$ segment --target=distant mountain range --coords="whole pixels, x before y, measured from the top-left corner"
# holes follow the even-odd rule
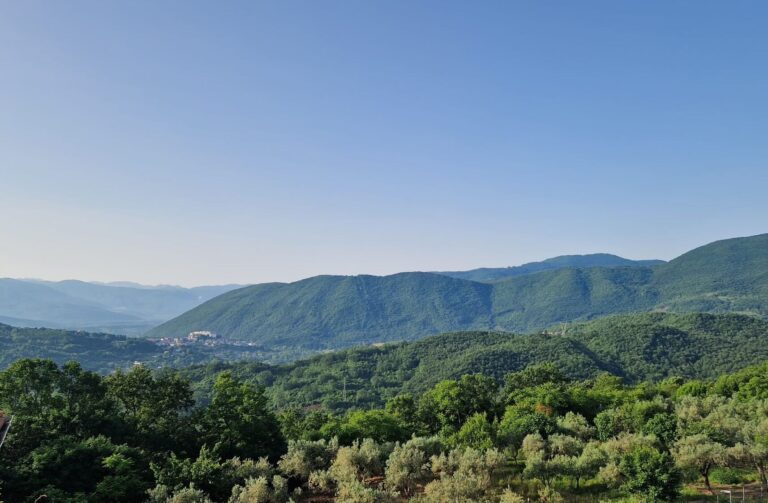
[[[661,260],[632,260],[609,254],[601,253],[599,254],[575,255],[567,255],[555,257],[538,262],[533,262],[518,266],[499,268],[479,268],[466,271],[446,271],[437,273],[455,278],[481,282],[492,282],[514,277],[531,274],[543,271],[567,268],[616,267],[648,267],[666,263]]]
[[[569,255],[513,267],[444,272],[411,272],[385,276],[318,276],[291,283],[267,283],[245,287],[230,285],[189,288],[122,283],[52,282],[36,280],[0,279],[0,323],[23,327],[46,327],[156,337],[185,335],[192,330],[211,330],[230,338],[252,341],[267,349],[284,353],[299,349],[298,353],[382,342],[410,340],[445,332],[468,330],[502,330],[526,332],[611,314],[657,310],[677,312],[737,312],[768,316],[768,234],[715,242],[696,249],[668,262],[657,260],[631,260],[609,254]]]
[[[55,282],[32,279],[20,279],[0,278],[0,323],[21,327],[42,327],[71,329],[129,335],[140,335],[218,295],[243,287],[243,285],[204,286],[188,288],[171,285],[149,286],[126,281],[106,283],[71,280]],[[446,276],[484,281],[567,267],[620,266],[642,266],[663,261],[634,261],[607,254],[559,257],[515,267],[439,273]],[[261,284],[258,289],[268,291],[274,284]],[[455,327],[454,323],[445,327]]]
[[[319,276],[288,284],[280,283],[261,284],[230,291],[212,299],[148,332],[151,337],[183,335],[194,330],[211,330],[228,337],[253,341],[267,348],[335,349],[363,344],[416,339],[443,332],[466,330],[501,330],[528,332],[559,324],[590,319],[610,314],[657,310],[681,312],[692,311],[749,313],[761,316],[768,315],[768,234],[719,241],[693,250],[667,263],[659,261],[631,261],[610,255],[570,256],[518,267],[443,273],[412,272],[383,277],[371,276]]]
[[[0,323],[23,327],[47,327],[109,332],[118,334],[139,335],[153,327],[178,315],[212,298],[243,285],[204,286],[193,288],[166,286],[153,287],[134,284],[114,284],[92,283],[73,280],[55,282],[1,278],[0,283]]]

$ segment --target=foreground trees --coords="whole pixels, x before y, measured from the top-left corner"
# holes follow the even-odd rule
[[[5,501],[31,502],[44,494],[52,501],[72,502],[145,501],[156,502],[296,503],[317,498],[351,503],[409,501],[420,502],[555,502],[586,493],[604,500],[629,497],[646,501],[675,500],[684,481],[700,481],[713,492],[718,469],[737,469],[765,482],[768,459],[768,405],[762,379],[746,371],[712,383],[689,384],[680,379],[629,387],[609,375],[585,382],[569,382],[551,365],[535,366],[508,376],[503,386],[487,376],[473,375],[443,382],[419,397],[405,394],[391,398],[385,409],[355,410],[339,416],[320,410],[285,409],[275,414],[263,388],[225,372],[217,375],[208,401],[196,404],[190,383],[169,371],[156,372],[140,366],[104,377],[83,370],[75,363],[59,367],[45,360],[23,360],[0,372],[0,408],[16,415],[16,426],[0,453],[0,487]]]
[[[239,455],[256,458],[269,455],[276,459],[284,450],[284,443],[278,422],[259,388],[237,382],[229,376],[220,376],[211,406],[195,408],[190,384],[173,373],[157,374],[140,365],[104,378],[94,373],[83,371],[75,362],[59,367],[47,360],[21,360],[0,373],[0,408],[15,415],[14,427],[1,452],[0,476],[3,498],[9,501],[31,501],[44,494],[57,501],[143,501],[158,479],[170,479],[173,471],[179,484],[192,482],[193,476],[185,476],[184,467],[191,463],[190,473],[198,473],[223,458]],[[252,473],[241,467],[229,479],[243,480]],[[216,459],[207,453],[216,450]],[[229,494],[232,484],[223,491]]]

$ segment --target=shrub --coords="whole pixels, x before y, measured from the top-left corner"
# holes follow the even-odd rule
[[[492,425],[489,423],[485,414],[480,413],[476,413],[467,420],[456,434],[452,436],[453,443],[458,446],[471,447],[478,449],[489,449],[494,446],[495,433]]]
[[[370,476],[383,474],[382,451],[381,447],[370,439],[367,439],[362,442],[356,441],[350,446],[340,447],[329,471],[334,480],[340,483],[352,480],[361,480]]]
[[[335,503],[394,503],[398,500],[397,495],[380,489],[368,487],[358,480],[344,482],[340,484],[336,494],[336,498]]]
[[[288,490],[287,481],[285,478],[275,475],[272,479],[272,483],[270,487],[267,477],[250,478],[243,486],[237,486],[233,487],[231,496],[227,503],[284,503],[288,501]]]
[[[538,493],[539,503],[562,503],[566,500],[557,492],[551,488],[547,486],[540,488]]]
[[[305,481],[309,478],[310,474],[314,471],[327,469],[330,465],[338,449],[338,444],[333,441],[320,440],[314,441],[299,440],[295,441],[289,441],[287,452],[283,455],[278,463],[279,468],[283,474]]]
[[[427,466],[424,452],[416,447],[405,445],[397,445],[389,457],[386,464],[385,477],[386,482],[389,487],[395,490],[401,491],[407,496],[412,495],[417,485],[427,480],[429,476],[428,466]]]
[[[330,491],[333,486],[333,478],[330,473],[326,470],[318,470],[311,473],[308,478],[308,485],[311,489],[322,492],[326,492]]]
[[[518,494],[513,492],[507,488],[502,493],[500,497],[499,503],[525,503],[525,498]]]
[[[201,490],[194,488],[194,486],[190,486],[174,492],[172,496],[167,501],[167,503],[212,503],[206,494]]]

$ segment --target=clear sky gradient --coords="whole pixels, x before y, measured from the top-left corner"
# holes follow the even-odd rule
[[[672,258],[691,248],[721,238],[768,232],[768,3],[760,1],[528,1],[316,1],[312,2],[78,1],[2,2],[0,15],[0,276],[193,284],[292,280],[317,274],[354,274],[514,265],[559,254],[610,252],[633,258]]]

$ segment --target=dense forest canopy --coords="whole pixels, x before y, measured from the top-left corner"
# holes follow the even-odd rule
[[[440,380],[457,378],[464,374],[479,373],[501,379],[506,374],[536,363],[553,362],[568,377],[578,379],[593,378],[604,371],[619,376],[628,384],[669,377],[708,378],[768,360],[768,347],[764,344],[768,333],[768,322],[750,316],[734,315],[646,313],[609,317],[588,323],[557,326],[547,333],[524,335],[495,332],[452,333],[412,342],[339,351],[280,366],[267,366],[256,362],[212,363],[182,370],[195,382],[200,397],[205,396],[217,372],[228,370],[239,377],[269,386],[268,392],[275,403],[298,403],[305,406],[321,405],[332,410],[345,410],[351,407],[377,407],[402,390],[420,395]]]
[[[565,255],[551,258],[538,262],[532,262],[517,266],[498,268],[485,267],[464,271],[443,271],[438,273],[451,277],[483,282],[494,282],[513,277],[526,275],[544,271],[568,268],[615,267],[645,267],[663,264],[663,260],[632,260],[606,253],[598,253],[582,255]]]
[[[382,407],[355,409],[340,413],[288,403],[275,407],[263,386],[242,381],[226,370],[216,376],[209,400],[196,403],[190,381],[174,371],[154,372],[142,365],[104,377],[84,370],[76,362],[59,366],[47,359],[20,360],[0,373],[0,407],[15,417],[14,427],[0,453],[5,461],[0,466],[5,501],[33,502],[43,495],[56,502],[148,501],[153,502],[261,502],[316,501],[359,502],[408,501],[430,503],[449,501],[523,502],[526,498],[542,502],[585,499],[667,501],[699,491],[715,491],[719,485],[750,482],[765,483],[768,464],[768,363],[710,380],[686,380],[675,376],[655,383],[624,384],[621,378],[603,372],[590,379],[570,379],[554,364],[539,364],[496,378],[476,373],[441,381],[418,395],[403,391],[391,397]]]
[[[628,382],[660,379],[672,375],[696,378],[711,377],[768,359],[768,350],[764,344],[768,323],[752,316],[729,314],[718,315],[702,314],[644,313],[612,316],[589,322],[557,325],[542,333],[520,335],[503,332],[460,332],[435,336],[416,341],[336,351],[283,365],[264,365],[263,361],[279,362],[286,355],[265,350],[261,347],[223,344],[214,346],[195,344],[178,347],[162,346],[150,341],[111,335],[44,329],[21,329],[0,325],[0,369],[19,359],[33,357],[49,358],[60,364],[76,359],[86,369],[106,373],[141,362],[153,368],[192,366],[183,371],[195,381],[200,390],[209,389],[215,373],[227,369],[244,379],[271,385],[274,400],[300,401],[308,406],[321,400],[325,406],[335,410],[356,406],[377,406],[402,388],[417,393],[425,390],[441,379],[454,378],[466,373],[483,373],[497,378],[535,363],[554,362],[571,378],[589,378],[606,371],[622,377]],[[342,399],[345,386],[347,399]]]

